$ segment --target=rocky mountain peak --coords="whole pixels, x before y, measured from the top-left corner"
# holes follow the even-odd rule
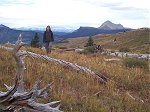
[[[124,25],[112,23],[112,22],[108,20],[102,24],[99,28],[100,29],[111,30],[122,29],[126,29],[122,26]]]

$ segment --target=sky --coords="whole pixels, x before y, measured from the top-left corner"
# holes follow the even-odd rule
[[[76,28],[81,26],[85,26],[98,27],[104,22],[108,20],[112,21],[114,23],[119,24],[119,23],[126,27],[132,28],[149,27],[150,27],[150,7],[149,9],[150,0],[0,0],[0,24],[3,24],[12,28],[27,27],[44,27],[48,25],[52,26],[65,27],[72,28]]]

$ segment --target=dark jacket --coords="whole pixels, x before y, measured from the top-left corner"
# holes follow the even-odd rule
[[[52,31],[48,32],[45,31],[43,37],[43,43],[49,42],[53,42],[54,41],[53,32]]]

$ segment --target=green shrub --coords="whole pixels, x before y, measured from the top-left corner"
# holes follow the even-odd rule
[[[150,54],[150,51],[141,51],[141,53],[146,54]]]
[[[38,33],[35,33],[34,37],[31,42],[31,44],[30,42],[31,47],[35,47],[39,48],[41,46],[40,43]]]
[[[129,52],[131,50],[129,48],[125,47],[121,48],[120,47],[119,52]]]
[[[124,61],[124,65],[127,67],[132,68],[137,67],[141,68],[148,69],[149,66],[148,61],[140,59],[132,58],[126,58]]]
[[[95,53],[96,52],[95,47],[96,46],[90,46],[86,47],[83,51],[79,52],[82,54],[88,54]]]

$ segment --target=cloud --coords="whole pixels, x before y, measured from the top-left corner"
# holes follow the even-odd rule
[[[1,7],[2,6],[15,5],[29,5],[33,4],[32,0],[0,0]]]
[[[84,1],[89,3],[93,5],[98,7],[105,8],[109,13],[113,14],[113,16],[109,16],[112,20],[121,22],[122,20],[131,21],[135,21],[136,19],[136,25],[132,25],[132,27],[137,26],[135,27],[139,26],[137,25],[142,26],[141,24],[143,23],[143,27],[144,25],[150,27],[148,23],[150,22],[150,16],[149,18],[150,12],[149,13],[150,9],[150,8],[148,4],[150,3],[149,1],[145,0],[140,1],[138,0],[123,0],[125,1],[121,0],[112,0],[114,1],[106,0],[84,0]],[[130,23],[133,24],[135,24],[135,22]],[[129,27],[131,27],[130,24]],[[129,22],[124,22],[127,23]]]
[[[136,7],[134,8],[138,7],[136,8],[146,9],[150,9],[149,7],[149,3],[148,5],[149,1],[147,0],[141,0],[143,1],[139,0],[131,0],[133,1],[129,0],[76,0],[79,1],[83,1],[87,3],[93,4],[94,5],[108,7],[108,8],[111,7],[120,7],[118,6],[123,7],[129,7],[127,6],[132,7]]]
[[[125,23],[124,26],[133,27],[140,27],[144,26],[148,26],[147,22],[149,19],[149,14],[148,5],[149,3],[144,0],[141,2],[133,0],[124,0],[126,1],[118,0],[87,0],[0,0],[0,12],[0,22],[3,23],[9,23],[12,27],[12,25],[18,27],[41,25],[48,25],[46,24],[61,26],[74,26],[72,27],[86,26],[90,25],[91,26],[97,27],[101,25],[101,23],[107,20],[111,20],[113,22],[119,23],[123,24],[121,22]],[[129,21],[133,21],[136,20],[135,22],[129,23],[127,22]],[[6,18],[7,19],[2,19],[2,18]]]

